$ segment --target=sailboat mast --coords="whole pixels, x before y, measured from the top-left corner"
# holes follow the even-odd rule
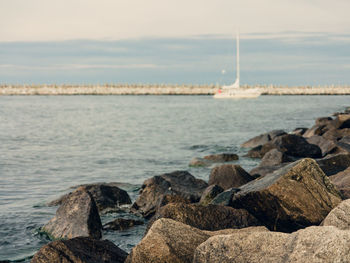
[[[237,48],[236,55],[236,80],[238,83],[238,87],[239,85],[240,76],[240,72],[239,57],[240,59],[239,54],[239,34],[237,30],[236,37],[236,50]]]

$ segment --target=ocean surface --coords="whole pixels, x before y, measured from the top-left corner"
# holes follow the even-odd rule
[[[246,140],[261,133],[274,129],[283,129],[290,132],[297,127],[312,127],[315,118],[329,115],[350,105],[350,96],[264,96],[251,100],[215,100],[210,96],[4,96],[0,98],[0,260],[6,259],[17,262],[29,262],[32,255],[50,240],[39,229],[54,216],[57,207],[46,207],[46,203],[69,191],[70,187],[84,183],[105,182],[123,182],[132,199],[135,200],[140,186],[144,180],[153,176],[177,170],[187,170],[195,176],[207,180],[210,172],[210,168],[191,168],[187,165],[192,158],[214,153],[232,152],[240,155],[240,161],[235,161],[248,171],[258,164],[258,160],[242,157],[248,151],[238,146]],[[109,239],[122,248],[128,251],[139,242],[146,226],[139,226],[126,231],[104,233],[104,238]],[[127,214],[110,214],[101,218],[105,222],[117,217],[131,217]]]

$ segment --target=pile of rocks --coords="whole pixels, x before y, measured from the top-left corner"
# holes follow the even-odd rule
[[[347,250],[350,245],[350,198],[350,164],[350,112],[344,112],[332,117],[318,118],[312,128],[298,128],[289,134],[279,129],[258,136],[240,145],[250,149],[247,156],[254,158],[261,158],[261,163],[248,173],[241,166],[232,163],[215,166],[211,171],[208,183],[196,178],[186,171],[178,171],[155,176],[145,181],[141,187],[140,194],[130,208],[130,212],[148,221],[147,231],[139,244],[134,247],[129,255],[107,240],[100,241],[102,225],[98,214],[108,209],[115,209],[121,204],[130,204],[127,193],[112,184],[84,185],[52,204],[60,204],[55,217],[42,229],[55,238],[67,238],[68,240],[55,241],[43,247],[34,257],[32,262],[127,262],[131,263],[146,262],[350,262],[350,255]],[[198,159],[199,166],[222,162],[231,162],[237,159],[232,153],[219,156]],[[105,228],[123,229],[141,223],[118,219],[113,222],[106,224]],[[105,187],[111,187],[107,192],[101,189]]]

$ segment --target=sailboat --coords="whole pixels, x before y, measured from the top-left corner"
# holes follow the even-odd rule
[[[224,86],[217,91],[214,96],[214,98],[230,98],[234,99],[247,98],[255,98],[261,95],[261,91],[259,89],[255,88],[241,88],[240,85],[240,75],[239,54],[239,35],[237,32],[236,41],[236,47],[237,51],[236,62],[237,69],[236,70],[236,78],[235,82],[231,85]]]

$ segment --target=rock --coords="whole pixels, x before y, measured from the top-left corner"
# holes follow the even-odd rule
[[[275,232],[239,232],[229,235],[218,235],[211,237],[196,248],[194,255],[193,263],[216,262],[224,263],[239,262],[259,263],[264,262],[305,263],[303,262],[316,263],[350,262],[350,255],[349,251],[350,241],[350,231],[343,231],[331,226],[323,227],[317,226],[313,226],[290,234]]]
[[[217,196],[209,203],[214,205],[231,206],[232,204],[232,199],[235,193],[239,191],[239,189],[237,188],[231,188],[217,195]]]
[[[120,185],[117,183],[98,183],[96,184],[88,184],[77,187],[81,190],[82,189],[91,193],[96,203],[99,212],[103,212],[106,210],[112,210],[117,208],[121,205],[127,204],[131,204],[131,200],[127,192],[119,188],[117,185]],[[58,199],[48,203],[49,206],[53,206],[60,205],[75,192],[74,191],[71,193],[69,193],[63,196]]]
[[[102,235],[101,234],[102,225],[95,202],[92,196],[89,192],[86,192],[84,188],[79,188],[72,193],[69,197],[65,199],[61,206],[57,209],[55,217],[50,220],[42,229],[43,231],[48,233],[52,237],[56,239],[63,238],[72,238],[80,236],[84,236],[91,237],[95,239],[100,239]]]
[[[128,254],[108,240],[99,241],[85,237],[77,237],[72,239],[55,241],[43,246],[34,256],[31,261],[31,263],[78,263],[94,263],[98,262],[111,263],[120,263],[124,262]]]
[[[211,205],[205,206],[198,204],[190,204],[172,203],[160,208],[150,222],[149,227],[156,220],[163,218],[168,218],[202,230],[207,230],[212,231],[230,228],[234,228],[236,229],[251,226],[258,226],[262,224],[244,209],[235,209],[231,207],[218,205]]]
[[[226,162],[230,162],[236,160],[240,159],[239,158],[237,154],[225,153],[221,154],[218,154],[205,156],[202,158],[198,158],[196,157],[191,160],[190,165],[191,166],[209,166],[215,163]]]
[[[303,135],[303,137],[308,138],[314,136],[319,136],[325,133],[325,128],[327,131],[326,125],[316,125],[318,124],[315,125],[306,131]]]
[[[294,135],[302,136],[308,129],[309,128],[299,127],[301,128],[297,128],[292,131],[291,134],[296,134]]]
[[[312,136],[306,139],[308,143],[316,145],[320,148],[322,152],[322,156],[327,156],[325,155],[330,154],[336,152],[338,148],[336,144],[332,141],[328,140],[321,136],[315,136]]]
[[[341,194],[343,199],[349,199],[350,197],[350,167],[345,170],[329,177],[330,180],[332,184],[334,184]]]
[[[245,157],[256,158],[262,158],[264,154],[262,154],[261,149],[262,151],[262,146],[260,145],[258,146],[253,148],[249,150],[247,154],[246,153]]]
[[[114,220],[103,225],[103,229],[106,230],[125,230],[137,225],[143,225],[144,223],[144,222],[139,220],[120,218],[118,218]]]
[[[221,187],[217,185],[209,185],[204,191],[199,202],[200,204],[205,205],[209,204],[216,196],[224,191],[225,190]]]
[[[279,169],[289,164],[290,163],[282,163],[282,164],[270,166],[260,166],[260,165],[252,169],[249,173],[253,176],[257,178],[266,176],[266,175],[270,174]]]
[[[295,160],[283,152],[282,152],[277,149],[272,149],[265,154],[260,163],[259,166],[272,166],[279,165],[282,163],[295,161]]]
[[[195,228],[170,219],[163,218],[156,221],[152,226],[146,235],[136,247],[135,246],[125,262],[128,263],[162,263],[166,262],[169,263],[192,262],[194,252],[197,246],[205,241],[210,237],[215,235],[230,234],[240,232],[259,232],[267,231],[267,229],[263,227],[252,227],[241,229],[228,229],[217,231],[206,231]]]
[[[338,129],[350,128],[350,114],[340,114],[338,115],[337,115],[334,121],[334,126]]]
[[[189,166],[196,167],[209,166],[213,164],[214,163],[210,161],[203,158],[193,157],[195,158],[192,158],[189,164]]]
[[[232,207],[245,209],[253,215],[266,226],[271,230],[286,232],[291,232],[312,225],[318,225],[336,205],[340,203],[341,199],[340,195],[336,189],[330,182],[328,178],[313,159],[306,158],[288,165],[274,172],[263,177],[250,182],[240,187],[240,191],[233,196],[232,203]]]
[[[342,139],[342,138],[346,136],[350,136],[350,128],[346,128],[342,129],[331,129],[326,132],[322,135],[325,139],[334,141],[338,141]]]
[[[266,143],[272,140],[276,137],[286,134],[286,132],[282,130],[274,130],[267,133],[262,134],[251,139],[245,142],[241,145],[241,147],[246,148],[253,148]]]
[[[339,153],[341,154],[336,154],[328,155],[322,159],[318,159],[316,160],[318,164],[323,171],[327,176],[330,176],[338,173],[346,169],[350,166],[350,154],[348,153]]]
[[[328,125],[332,123],[333,121],[334,120],[330,117],[320,117],[316,119],[315,122],[316,125]]]
[[[182,197],[190,202],[198,202],[203,192],[208,185],[205,181],[198,179],[194,177],[189,173],[185,171],[176,171],[176,172],[164,174],[159,176],[155,176],[151,178],[146,180],[143,184],[140,191],[140,195],[135,202],[132,207],[132,211],[140,213],[147,218],[151,217],[156,211],[157,207],[164,196],[165,195],[177,195]]]
[[[240,166],[238,165],[224,164],[226,165],[222,165],[214,167],[211,171],[208,184],[211,185],[215,184],[221,187],[225,190],[226,190],[233,187],[237,187],[242,185],[250,181],[255,179]]]
[[[336,208],[335,208],[329,213],[322,223],[323,226],[334,226],[342,230],[350,230],[350,199],[342,201]]]

